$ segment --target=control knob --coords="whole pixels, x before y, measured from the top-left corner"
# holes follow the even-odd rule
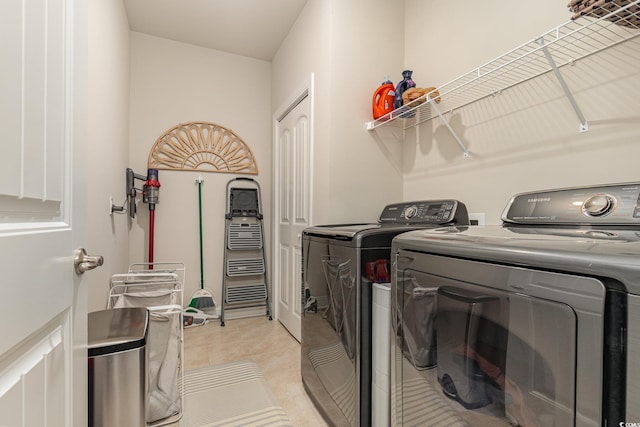
[[[418,210],[416,206],[414,205],[413,205],[406,208],[405,211],[404,215],[406,219],[410,219],[414,217],[417,213]]]
[[[616,200],[613,196],[606,194],[600,194],[589,197],[587,200],[585,200],[582,206],[582,211],[586,216],[593,217],[598,217],[606,215],[612,211],[616,204]]]

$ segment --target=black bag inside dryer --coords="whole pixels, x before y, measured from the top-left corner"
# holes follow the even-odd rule
[[[508,304],[497,297],[480,294],[464,289],[449,287],[439,287],[438,292],[438,301],[436,325],[438,341],[437,346],[437,357],[438,363],[437,372],[438,380],[445,395],[461,404],[465,409],[476,409],[495,403],[503,410],[504,400],[504,389],[495,381],[505,372],[508,331],[500,325],[501,303]]]
[[[330,255],[326,256],[322,256],[322,264],[329,293],[329,303],[323,315],[339,336],[350,359],[354,361],[356,348],[355,323],[354,325],[355,317],[347,315],[350,313],[355,313],[356,308],[355,281],[355,274],[353,271],[350,259],[343,259],[341,256]]]
[[[400,333],[402,337],[402,347],[404,355],[417,370],[432,368],[437,363],[436,350],[435,323],[437,288],[428,287],[422,287],[416,278],[408,277],[400,280],[402,286],[398,286],[398,302],[402,301],[403,310],[396,310],[399,314]]]

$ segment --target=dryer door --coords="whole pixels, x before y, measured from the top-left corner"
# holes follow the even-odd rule
[[[602,332],[591,312],[592,293],[603,293],[603,286],[596,280],[416,253],[407,254],[400,251],[392,284],[392,299],[394,346],[392,361],[392,419],[395,426],[434,426],[446,420],[447,425],[538,426],[600,425],[600,396],[589,402],[578,403],[576,397],[585,395],[583,388],[588,385],[594,395],[599,394],[601,373],[599,353],[579,354],[578,326],[582,321],[589,330],[582,333],[593,343]]]

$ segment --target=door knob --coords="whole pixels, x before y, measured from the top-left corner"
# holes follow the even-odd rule
[[[102,256],[89,256],[84,248],[79,248],[74,253],[74,264],[75,270],[78,275],[82,274],[86,271],[91,270],[99,266],[103,265],[104,260]]]

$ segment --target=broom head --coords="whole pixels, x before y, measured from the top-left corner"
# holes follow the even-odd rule
[[[189,306],[196,309],[201,311],[206,314],[212,316],[217,316],[218,314],[214,296],[212,292],[208,289],[198,289],[192,296]]]

